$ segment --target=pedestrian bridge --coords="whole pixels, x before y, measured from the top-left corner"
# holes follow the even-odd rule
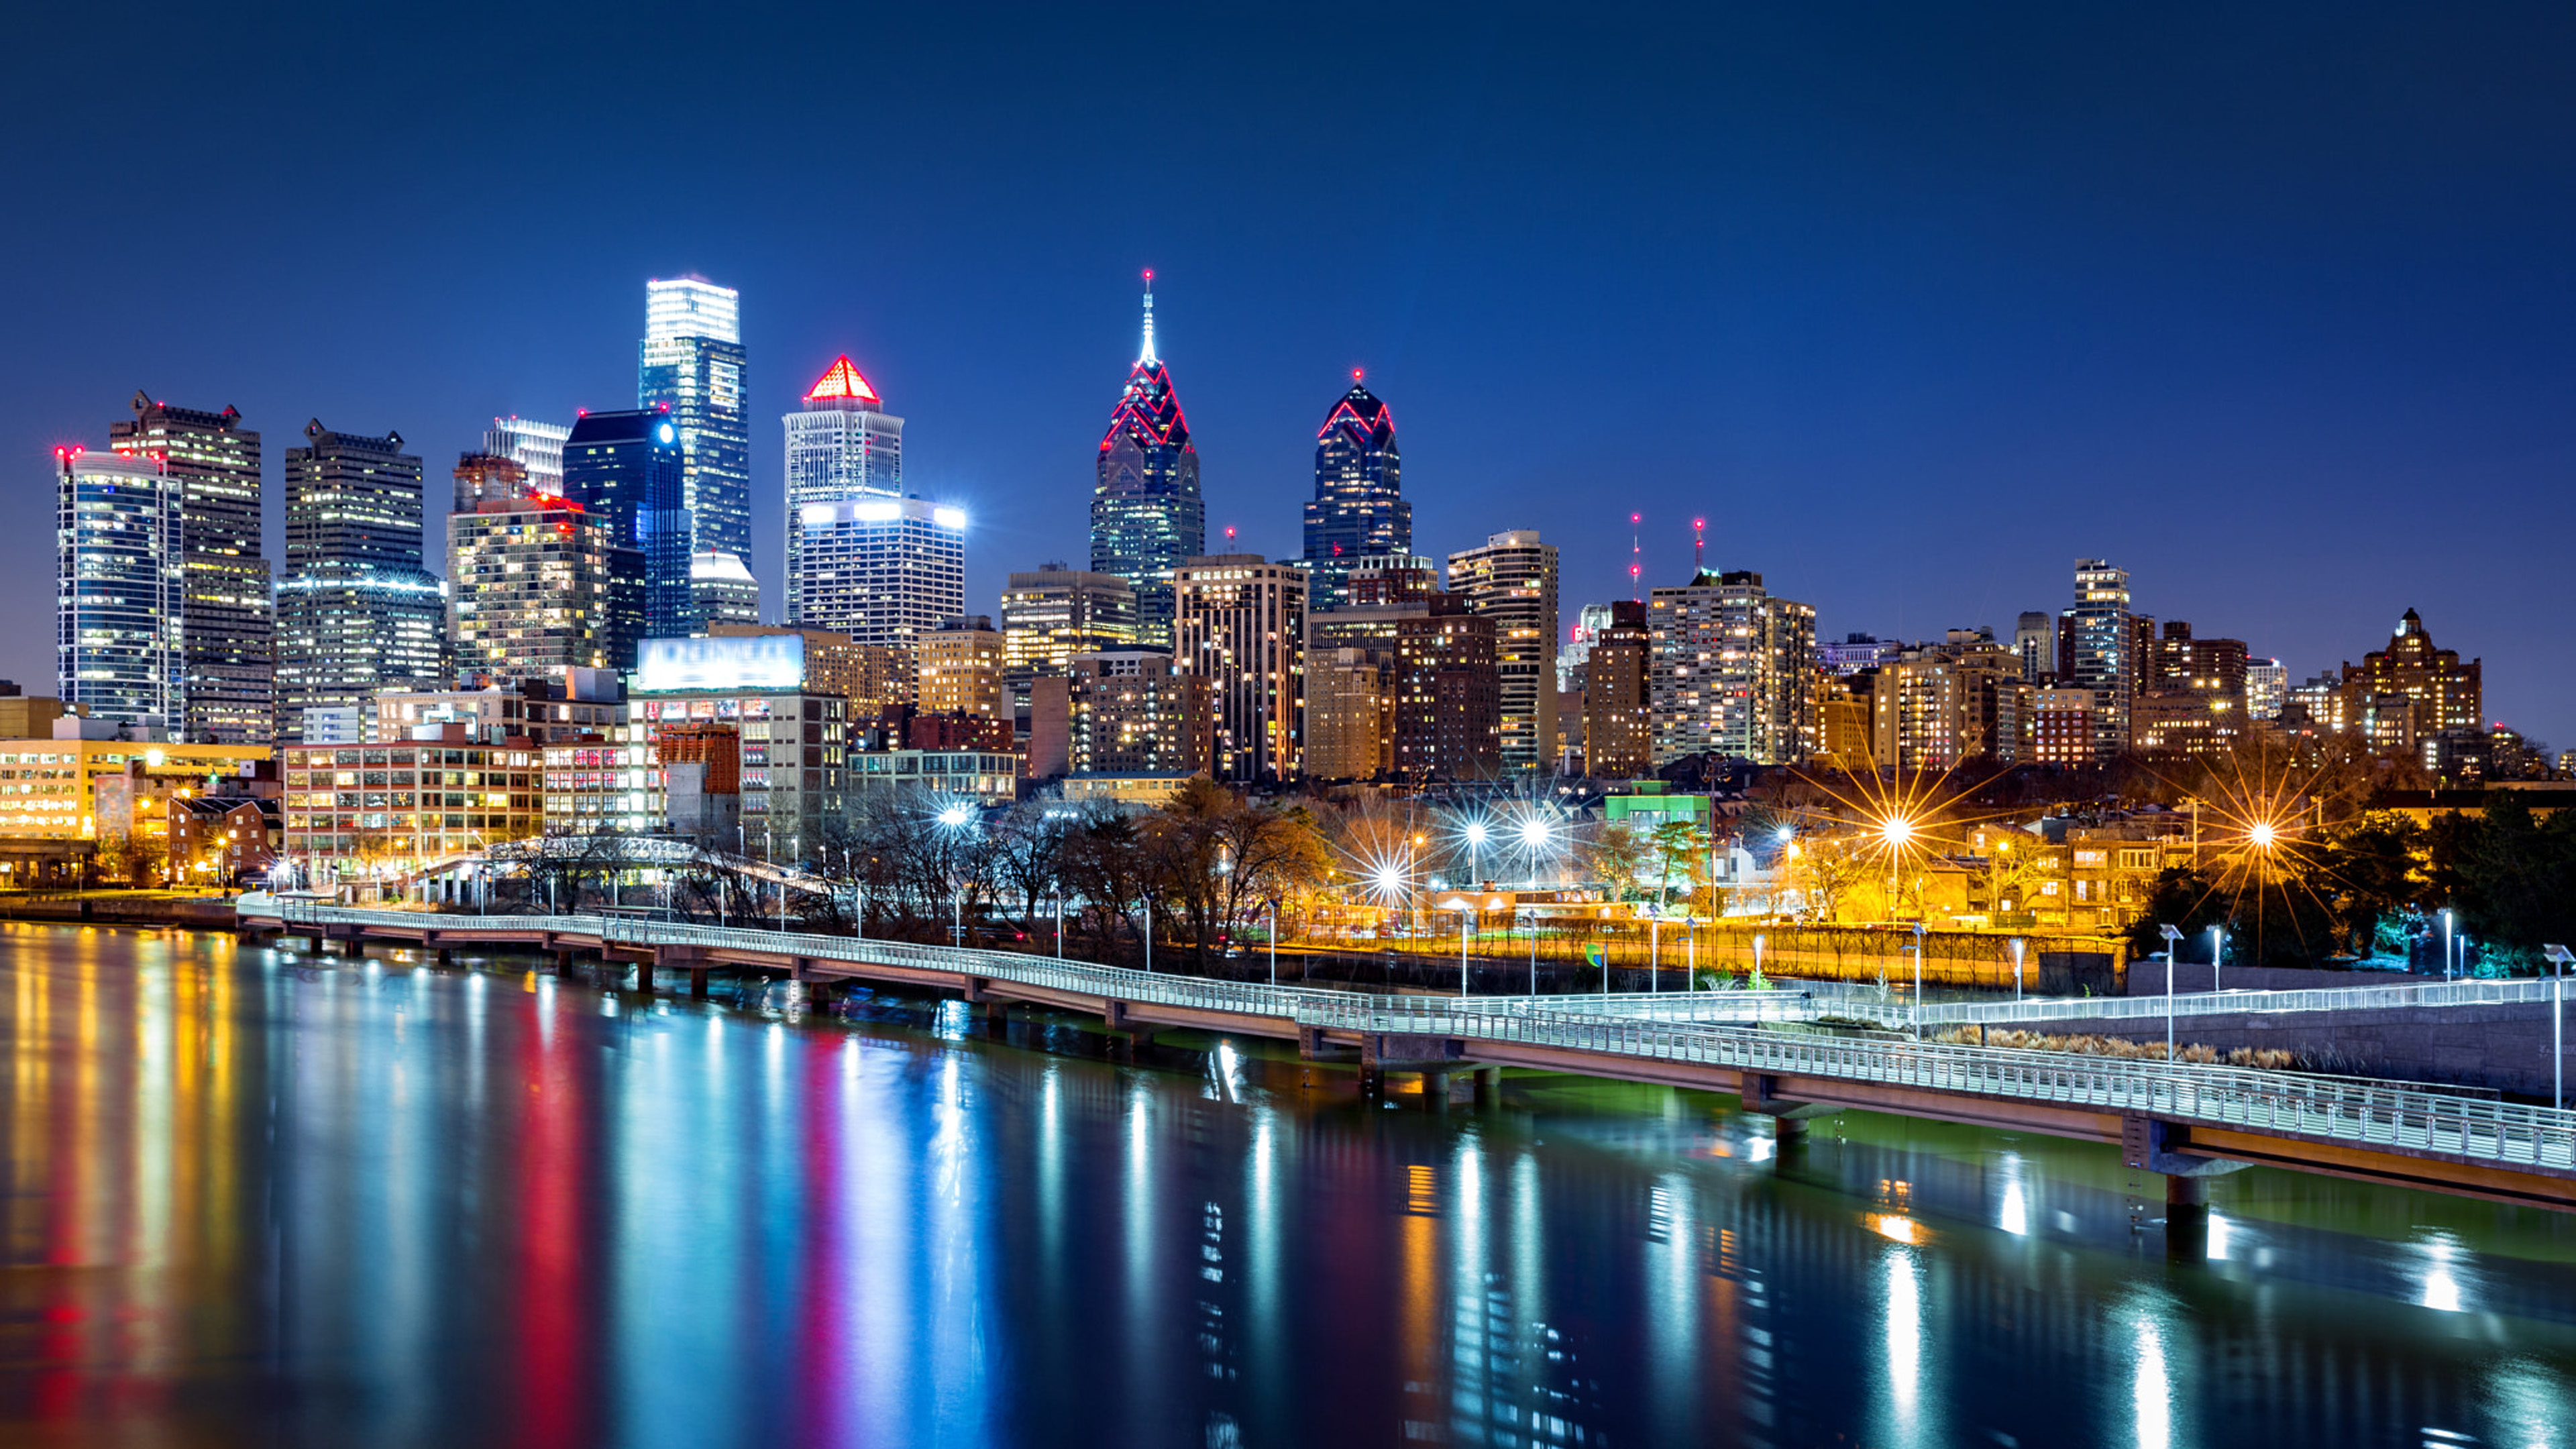
[[[642,990],[683,974],[700,994],[712,969],[782,974],[827,992],[840,982],[869,982],[956,993],[998,1015],[1017,1002],[1101,1017],[1111,1030],[1140,1037],[1175,1028],[1294,1041],[1308,1058],[1355,1057],[1365,1090],[1381,1088],[1386,1073],[1416,1073],[1443,1104],[1451,1074],[1521,1068],[1735,1093],[1794,1139],[1810,1116],[1850,1108],[2121,1145],[2130,1166],[2166,1175],[2171,1204],[2200,1203],[2207,1175],[2258,1164],[2576,1212],[2576,1112],[2486,1100],[2394,1083],[2211,1065],[1940,1044],[1836,1032],[1811,1024],[1817,1015],[1848,1017],[1869,988],[1580,996],[1401,997],[1301,986],[1221,981],[1016,953],[595,915],[490,916],[354,909],[246,895],[237,908],[242,931],[342,941],[354,952],[374,941],[435,951],[514,949],[633,965]]]

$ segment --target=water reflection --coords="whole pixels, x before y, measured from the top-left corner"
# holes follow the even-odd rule
[[[851,1021],[809,1020],[799,992],[747,992],[738,1008],[603,994],[500,962],[476,973],[239,950],[226,940],[0,927],[8,1275],[0,1276],[0,1440],[426,1444],[1481,1444],[2564,1444],[2576,1439],[2576,1234],[2558,1217],[2259,1173],[2219,1181],[2206,1266],[2168,1265],[2152,1216],[2132,1232],[2127,1205],[2156,1195],[2105,1150],[1860,1117],[1819,1121],[1811,1143],[1773,1157],[1771,1128],[1696,1097],[1548,1079],[1513,1084],[1510,1110],[1445,1117],[1362,1104],[1253,1043],[1136,1066],[994,1045],[963,1007],[862,1001]],[[1082,1024],[1036,1017],[1017,1036],[1083,1047]]]

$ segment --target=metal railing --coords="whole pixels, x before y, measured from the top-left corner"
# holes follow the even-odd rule
[[[2187,1063],[2135,1062],[2052,1053],[1777,1032],[1754,1028],[1569,1014],[1536,1007],[1523,1012],[1442,1014],[1429,1008],[1387,1012],[1373,1002],[1315,1002],[1300,1013],[1300,1024],[1347,1030],[1419,1033],[1547,1046],[1623,1058],[1698,1064],[1751,1072],[1825,1077],[1957,1092],[2451,1154],[2478,1160],[2563,1170],[2576,1169],[2576,1111],[2439,1095],[2405,1086]]]
[[[2170,998],[2175,1016],[2219,1014],[2280,1014],[2349,1010],[2376,1010],[2475,1005],[2544,1004],[2550,1000],[2550,982],[2546,977],[2508,980],[2479,980],[2400,986],[2373,986],[2179,994]],[[1925,1004],[1918,1018],[1925,1026],[2103,1019],[2162,1019],[2168,1012],[2168,997],[2158,994],[2092,998],[2050,998],[2000,1002]],[[1909,1020],[1900,1005],[1896,1019]]]
[[[1783,1032],[1671,1014],[1730,1008],[1750,1010],[1757,1020],[1798,1020],[1820,1001],[1804,991],[1669,993],[1613,997],[1609,1007],[1572,997],[1389,997],[1326,989],[1218,981],[1008,952],[592,916],[496,918],[271,902],[246,912],[297,924],[378,925],[401,929],[468,930],[505,922],[624,945],[687,945],[865,964],[914,966],[1114,1000],[1288,1020],[1307,1026],[1541,1045],[1615,1057],[1909,1086],[2359,1142],[2551,1169],[2576,1169],[2576,1112],[2448,1096],[2404,1086],[2205,1064],[2127,1061],[2069,1054]],[[2368,988],[2312,993],[2246,993],[2242,996],[2351,995],[2353,991],[2521,987],[2527,983],[2454,983],[2448,988]],[[2121,998],[2160,1008],[2161,998]]]

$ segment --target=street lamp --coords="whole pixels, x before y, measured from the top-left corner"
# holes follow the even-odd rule
[[[2453,919],[2454,911],[2446,906],[2440,912],[2443,928],[2443,956],[2444,976],[2446,981],[2452,979],[2453,972],[2452,967],[2454,950]]]
[[[1486,822],[1480,819],[1471,821],[1465,826],[1463,833],[1469,847],[1471,865],[1469,886],[1475,886],[1481,882],[1481,852],[1488,838],[1489,830]]]
[[[2175,1027],[2174,964],[2177,944],[2183,933],[2175,925],[2163,924],[2158,928],[2166,944],[2168,1016],[2168,1062],[2175,1058]]]
[[[2026,943],[2025,939],[2017,937],[2011,940],[2010,947],[2014,965],[2015,989],[2015,1001],[2023,1000],[2024,990],[2024,963]]]
[[[1471,899],[1462,898],[1460,907],[1462,916],[1461,937],[1461,994],[1462,1000],[1470,994],[1469,952],[1472,929],[1476,914],[1475,907]]]
[[[1913,1026],[1915,1039],[1919,1042],[1922,1036],[1920,1014],[1923,991],[1923,963],[1926,929],[1925,923],[1919,920],[1914,925],[1914,941],[1912,947],[1914,958]]]
[[[2558,969],[2553,981],[2552,1014],[2553,1105],[2563,1110],[2565,1103],[2563,1085],[2564,1067],[2563,1018],[2565,980],[2572,953],[2564,944],[2548,944],[2543,947],[2544,954]]]
[[[2216,993],[2220,988],[2220,979],[2225,933],[2223,924],[2213,924],[2211,931],[2213,937],[2212,984],[2212,992]]]

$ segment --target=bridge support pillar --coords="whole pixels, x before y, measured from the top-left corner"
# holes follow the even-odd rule
[[[577,952],[568,948],[560,948],[553,951],[553,974],[560,978],[568,978],[572,976]]]
[[[690,994],[693,998],[703,1000],[709,996],[709,969],[704,966],[694,966],[689,969]]]
[[[1476,1106],[1481,1109],[1491,1109],[1500,1106],[1501,1071],[1500,1067],[1480,1067],[1474,1071],[1474,1094]]]
[[[1450,1072],[1426,1069],[1421,1075],[1422,1106],[1425,1111],[1437,1114],[1447,1113],[1450,1106]]]
[[[1297,1029],[1297,1046],[1300,1059],[1314,1060],[1325,1051],[1325,1036],[1323,1027],[1300,1025]]]
[[[1010,1004],[1007,1000],[987,996],[983,1002],[983,1013],[988,1032],[997,1037],[1007,1034]]]
[[[636,967],[637,977],[636,990],[650,995],[655,989],[655,961],[652,953],[648,952],[638,962]]]

